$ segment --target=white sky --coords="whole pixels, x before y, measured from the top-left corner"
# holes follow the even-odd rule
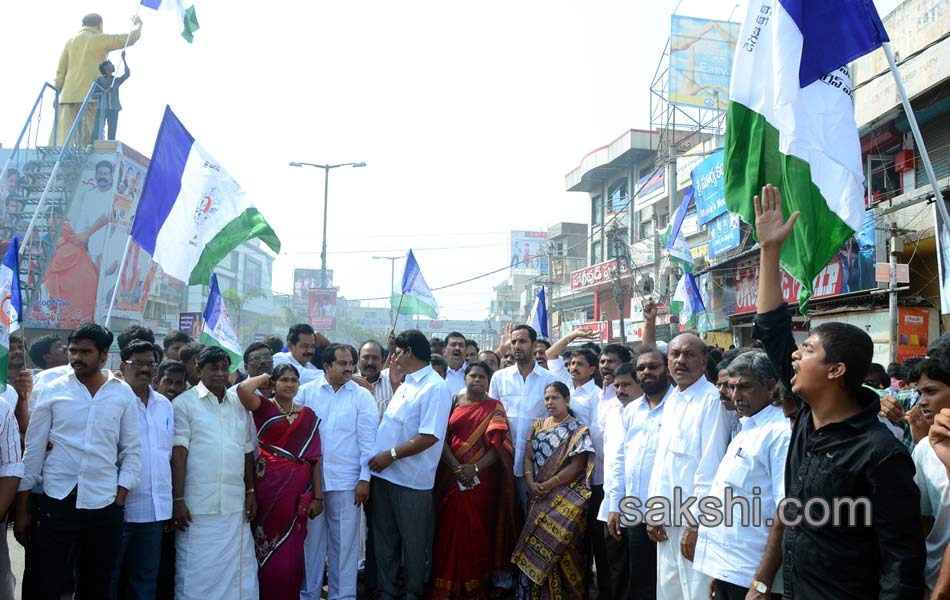
[[[351,299],[389,296],[391,263],[370,257],[402,254],[412,246],[430,287],[439,287],[507,265],[508,230],[542,229],[561,221],[588,222],[588,195],[564,192],[564,177],[587,152],[611,141],[627,129],[649,127],[649,85],[663,50],[675,2],[636,0],[446,2],[442,0],[289,1],[194,0],[201,27],[190,47],[164,15],[142,8],[143,38],[127,52],[133,75],[123,87],[119,139],[150,156],[165,104],[169,104],[198,141],[217,158],[253,197],[284,243],[274,271],[274,291],[291,292],[293,267],[319,268],[324,172],[288,167],[289,160],[322,163],[367,161],[367,168],[332,170],[329,190],[328,265],[343,296]],[[5,146],[12,146],[43,80],[52,82],[63,43],[80,29],[82,15],[93,10],[103,15],[107,33],[125,33],[138,6],[137,0],[18,0],[4,3],[5,32],[0,47],[6,56],[0,138]],[[505,278],[502,273],[436,293],[444,318],[481,319],[486,318],[493,287]],[[734,9],[734,0],[681,0],[678,13],[725,20]],[[900,0],[874,0],[883,18]]]

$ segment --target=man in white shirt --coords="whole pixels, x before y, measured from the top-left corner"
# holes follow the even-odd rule
[[[453,331],[446,336],[445,343],[444,355],[448,363],[445,379],[450,394],[455,395],[459,393],[465,389],[464,372],[467,366],[467,362],[465,358],[466,348],[466,338],[460,333]]]
[[[29,399],[34,388],[33,377],[29,371],[25,369],[25,346],[21,333],[14,333],[9,336],[9,346],[7,372],[7,384],[4,390],[0,392],[12,411],[18,423],[18,429],[21,434],[25,434],[29,419]]]
[[[650,539],[642,519],[643,508],[629,514],[622,501],[633,497],[641,508],[649,496],[649,487],[658,444],[663,412],[668,398],[674,391],[669,382],[666,356],[657,350],[646,350],[638,356],[635,369],[644,395],[624,406],[621,416],[623,442],[615,448],[607,478],[605,503],[609,506],[608,531],[614,541],[625,540],[628,556],[629,600],[656,600],[656,542]],[[635,384],[625,376],[626,368],[621,365],[612,377],[618,399],[629,394]]]
[[[675,489],[683,498],[707,496],[729,441],[729,431],[726,413],[720,402],[717,388],[705,378],[707,358],[703,341],[694,334],[685,333],[678,336],[670,343],[668,357],[670,372],[677,388],[665,403],[657,451],[649,489],[649,497],[661,496],[673,502]],[[669,518],[666,523],[648,524],[648,532],[657,545],[657,600],[707,598],[710,578],[694,569],[692,562],[698,530],[695,522],[673,522]],[[698,505],[693,505],[691,515],[698,516]]]
[[[44,386],[40,392],[27,430],[23,478],[19,487],[16,522],[17,538],[32,545],[40,559],[35,566],[35,598],[59,598],[71,549],[76,546],[82,575],[77,597],[105,598],[109,595],[112,574],[122,536],[123,510],[128,492],[137,485],[141,466],[140,438],[135,395],[128,385],[103,368],[113,339],[112,333],[97,324],[83,323],[71,332],[68,339],[68,354],[73,371]],[[30,490],[39,482],[43,484],[36,519],[30,522]]]
[[[0,404],[0,514],[7,514],[13,502],[24,471],[21,454],[20,438],[17,423],[12,410],[7,406]],[[15,592],[16,578],[12,571],[6,533],[6,522],[3,521],[4,535],[0,537],[0,600],[14,600]]]
[[[273,355],[273,365],[290,364],[297,368],[300,378],[300,385],[303,385],[320,377],[322,373],[311,361],[316,350],[317,344],[316,333],[308,323],[294,324],[289,329],[287,339],[288,352],[280,352]]]
[[[126,499],[122,540],[113,576],[113,597],[150,598],[155,594],[162,547],[163,526],[171,518],[172,500],[170,460],[174,435],[174,413],[170,400],[151,388],[160,354],[159,346],[136,339],[122,350],[120,369],[124,380],[135,392],[141,443],[142,465],[139,484],[131,490]]]
[[[405,374],[404,381],[396,391],[379,425],[374,447],[375,454],[368,464],[373,474],[372,487],[372,535],[381,600],[421,599],[424,593],[426,549],[431,537],[434,520],[432,491],[436,470],[440,460],[451,406],[451,396],[445,383],[431,368],[429,343],[421,332],[408,329],[395,338],[395,360]],[[403,565],[405,589],[400,591],[397,578],[401,561]]]
[[[502,402],[506,410],[515,452],[513,468],[518,502],[526,518],[528,509],[528,497],[526,484],[524,478],[524,455],[528,433],[534,421],[547,415],[544,405],[544,390],[547,385],[558,380],[549,371],[539,366],[534,356],[534,350],[538,335],[530,325],[519,325],[511,331],[509,346],[514,364],[494,373],[490,385],[489,396]]]
[[[159,393],[172,402],[179,395],[185,391],[187,384],[187,372],[183,363],[177,360],[165,359],[158,365],[154,388]]]
[[[365,342],[360,346],[358,356],[358,365],[359,373],[367,382],[373,386],[376,405],[381,419],[392,397],[394,392],[388,372],[382,372],[383,356],[383,350],[381,345],[373,339]]]
[[[332,343],[323,353],[325,379],[308,383],[300,388],[295,402],[311,408],[320,419],[320,439],[323,452],[322,460],[324,512],[309,522],[305,546],[305,576],[300,595],[304,600],[319,600],[323,585],[324,563],[327,567],[330,600],[356,600],[360,519],[363,504],[369,496],[370,486],[369,460],[372,456],[378,422],[377,405],[371,394],[352,380],[354,366],[348,346]]]
[[[938,457],[929,439],[925,437],[918,442],[912,454],[916,469],[914,479],[920,491],[921,501],[921,516],[930,526],[925,542],[927,554],[924,575],[926,584],[932,598],[939,598],[950,592],[950,561],[945,560],[950,537],[950,482],[947,468]],[[917,383],[920,407],[929,425],[934,426],[934,417],[944,409],[950,408],[950,369],[946,357],[924,359],[915,368],[915,372],[919,377]]]
[[[178,396],[174,403],[175,433],[172,457],[173,523],[179,530],[176,540],[175,596],[177,600],[228,600],[242,598],[254,600],[258,598],[257,564],[249,522],[253,520],[257,510],[254,483],[253,448],[249,413],[237,399],[226,393],[231,360],[229,354],[221,348],[209,346],[202,349],[197,358],[200,383]]]
[[[756,579],[756,571],[765,553],[772,522],[785,495],[785,465],[792,429],[781,407],[771,404],[779,376],[765,351],[756,349],[736,356],[729,365],[730,396],[741,419],[740,431],[730,443],[725,456],[719,466],[708,495],[722,500],[723,511],[731,513],[732,522],[709,527],[701,523],[694,555],[694,568],[712,578],[717,600],[745,600],[751,589],[765,597],[782,592],[781,575],[777,575],[774,581],[761,582]],[[742,519],[752,520],[751,501],[754,497],[761,501],[761,514],[748,526]],[[727,496],[749,500],[745,507],[727,500]]]

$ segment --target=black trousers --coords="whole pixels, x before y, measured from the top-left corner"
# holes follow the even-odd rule
[[[612,600],[629,600],[630,592],[630,582],[633,576],[632,574],[626,535],[621,535],[619,542],[605,532],[605,546],[610,583],[609,596]]]
[[[124,509],[115,504],[98,509],[76,509],[76,497],[70,495],[60,501],[45,495],[38,498],[39,504],[31,528],[31,544],[40,560],[31,566],[32,573],[35,577],[31,583],[37,599],[48,600],[59,600],[63,579],[67,573],[70,552],[75,546],[80,565],[80,579],[76,595],[77,600],[96,600],[110,597],[111,580],[121,540]]]
[[[630,600],[656,600],[656,593],[657,561],[656,556],[656,543],[650,540],[647,534],[645,523],[624,530],[627,540],[627,545],[631,572],[630,581]]]
[[[588,503],[587,518],[587,530],[588,552],[590,559],[595,566],[596,580],[599,600],[623,600],[611,596],[611,588],[610,569],[608,564],[605,541],[606,533],[606,524],[597,518],[600,507],[604,497],[603,485],[591,485],[591,496]]]
[[[742,587],[722,580],[714,580],[715,600],[745,600],[749,588]],[[769,596],[774,600],[781,600],[781,594],[773,594]]]

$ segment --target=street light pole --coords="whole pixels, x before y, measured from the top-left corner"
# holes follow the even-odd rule
[[[352,162],[336,164],[321,164],[293,161],[288,166],[297,167],[301,167],[306,166],[323,169],[325,173],[325,183],[324,196],[322,237],[321,256],[321,288],[327,288],[327,245],[326,241],[327,235],[328,205],[328,195],[329,173],[331,169],[346,166],[350,166],[357,168],[366,166],[366,162]]]

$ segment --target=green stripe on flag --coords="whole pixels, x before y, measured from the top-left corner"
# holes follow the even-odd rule
[[[200,343],[206,346],[213,346],[221,348],[227,352],[231,358],[231,363],[229,372],[233,374],[239,367],[243,359],[241,355],[234,352],[233,350],[222,345],[219,340],[211,336],[207,332],[203,331],[202,333]]]
[[[207,283],[215,266],[230,252],[242,243],[253,238],[259,238],[276,253],[280,252],[281,244],[273,230],[256,208],[250,207],[225,226],[205,247],[188,281],[189,285],[199,285]]]
[[[824,267],[828,265],[854,231],[835,214],[812,181],[810,167],[806,162],[796,157],[782,154],[779,150],[779,132],[761,115],[733,100],[728,111],[725,141],[725,199],[727,210],[737,214],[754,228],[754,214],[753,195],[759,195],[765,183],[771,183],[781,190],[784,217],[796,211],[802,212],[789,238],[782,247],[780,261],[785,270],[802,285],[799,301],[800,311],[804,314],[813,291],[813,280]]]
[[[183,17],[183,29],[181,35],[188,43],[193,43],[194,32],[200,28],[193,5],[185,10]]]
[[[399,308],[399,314],[404,315],[419,315],[434,318],[438,316],[432,306],[407,293],[401,297],[400,293],[391,293],[391,303],[393,308]],[[400,297],[401,299],[401,308],[400,305]]]

